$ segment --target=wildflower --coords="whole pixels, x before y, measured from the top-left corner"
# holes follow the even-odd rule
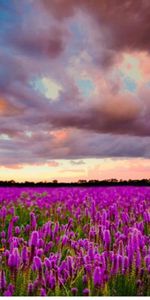
[[[28,260],[28,250],[26,246],[24,246],[21,253],[22,260],[23,264],[26,264]]]
[[[49,277],[49,286],[51,290],[52,288],[52,291],[55,287],[56,283],[55,277],[51,274]]]
[[[94,286],[97,287],[101,286],[102,282],[102,278],[103,280],[102,276],[102,272],[100,267],[96,267],[94,271],[93,278]]]
[[[30,283],[28,285],[28,295],[31,296],[33,295],[33,285],[34,284]]]
[[[72,295],[75,296],[77,295],[78,291],[79,290],[75,287],[71,289]]]
[[[44,264],[48,270],[49,269],[51,268],[51,264],[49,259],[46,257],[44,260]]]
[[[65,234],[62,238],[62,246],[65,246],[67,244],[68,240],[68,236],[66,235]]]
[[[9,254],[8,262],[8,266],[12,269],[14,268],[18,268],[20,263],[20,256],[18,248],[14,248],[12,252],[12,253]]]
[[[6,216],[7,212],[7,210],[5,206],[3,206],[0,211],[2,219],[4,220]]]
[[[43,248],[44,244],[44,240],[41,238],[39,238],[38,243],[38,248]]]
[[[37,256],[34,256],[33,261],[33,265],[35,270],[41,271],[42,269],[42,263],[41,259]]]
[[[36,254],[38,257],[42,257],[43,253],[44,252],[42,248],[38,249],[37,248]]]
[[[141,256],[140,251],[137,251],[136,256],[136,268],[139,269],[141,265]]]
[[[5,291],[3,295],[6,296],[13,296],[14,290],[14,286],[11,284],[9,284],[6,291]]]
[[[114,254],[112,258],[112,267],[111,271],[114,275],[115,274],[118,272],[119,266],[119,262],[118,255]]]
[[[36,220],[35,214],[32,212],[30,214],[30,222],[31,228],[32,230],[36,230],[37,225]]]
[[[86,287],[83,291],[83,296],[89,296],[90,294],[90,290],[87,288]]]
[[[27,234],[30,230],[30,225],[28,223],[25,227],[25,231]]]
[[[30,238],[29,245],[29,246],[33,246],[36,247],[38,243],[39,238],[39,234],[38,231],[33,231]]]
[[[19,218],[19,216],[13,216],[12,221],[14,223],[18,222]]]
[[[19,226],[16,226],[15,229],[15,234],[18,235],[19,235],[21,230],[20,230]]]
[[[33,293],[38,289],[39,285],[39,279],[36,279],[33,284]]]
[[[53,246],[53,242],[51,240],[50,242],[46,244],[44,250],[44,254],[46,254],[51,250]]]
[[[150,265],[150,255],[147,255],[144,259],[146,267],[148,268],[148,265]]]
[[[129,265],[129,261],[127,256],[122,256],[122,264],[121,269],[122,267],[122,273],[124,274],[126,271]]]
[[[4,231],[2,231],[0,235],[2,237],[0,238],[5,238],[6,236],[6,232]]]
[[[8,238],[9,240],[12,236],[13,226],[13,222],[11,220],[8,227]]]
[[[41,296],[46,296],[46,290],[43,288],[41,288]]]
[[[0,290],[3,290],[1,291],[5,290],[6,286],[6,282],[5,271],[3,270],[1,270],[0,275]]]
[[[88,281],[87,280],[87,275],[84,275],[82,278],[83,284],[86,285]]]
[[[103,234],[103,238],[104,240],[105,246],[107,249],[108,251],[110,246],[111,240],[110,231],[108,230],[104,230]]]
[[[92,265],[90,264],[86,264],[85,266],[85,270],[88,276],[90,276],[92,271]]]
[[[7,296],[13,296],[12,292],[8,289],[4,292],[4,294],[2,295]]]

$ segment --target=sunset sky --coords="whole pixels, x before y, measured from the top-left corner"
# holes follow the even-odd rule
[[[124,179],[130,179],[150,178],[150,0],[20,0],[0,0],[0,180],[33,181],[50,181],[54,179],[61,181],[75,181],[81,179],[107,179],[111,178]]]

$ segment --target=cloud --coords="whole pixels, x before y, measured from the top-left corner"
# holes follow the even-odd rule
[[[71,164],[76,166],[83,165],[86,163],[82,160],[71,160],[70,162]]]
[[[120,2],[120,0],[91,0],[83,0],[79,1],[71,0],[70,1],[64,0],[58,1],[54,0],[50,1],[46,0],[41,0],[41,2],[47,11],[54,17],[58,20],[65,21],[67,19],[79,14],[81,12],[86,14],[90,16],[92,20],[92,24],[93,32],[99,32],[99,36],[97,33],[97,45],[101,50],[101,32],[105,33],[103,39],[104,52],[103,50],[104,65],[108,65],[108,64],[113,62],[112,56],[118,55],[118,51],[126,51],[131,50],[148,51],[149,53],[150,47],[150,42],[148,37],[150,28],[149,17],[149,13],[150,5],[149,1],[133,0],[128,1]],[[101,56],[97,56],[97,62]]]
[[[0,41],[1,45],[0,54],[1,65],[0,74],[0,165],[6,167],[29,164],[47,164],[54,167],[58,166],[57,158],[71,160],[71,164],[75,166],[84,164],[83,158],[97,157],[137,157],[150,158],[150,123],[149,119],[150,111],[150,88],[149,81],[150,59],[149,48],[150,44],[149,37],[149,1],[113,1],[83,0],[79,1],[71,0],[48,1],[44,0],[23,1],[21,6],[17,1],[13,4],[1,2],[0,21]],[[130,91],[129,83],[134,84],[134,89]],[[44,88],[41,83],[46,77],[46,83]],[[90,92],[87,97],[87,89],[90,88]]]

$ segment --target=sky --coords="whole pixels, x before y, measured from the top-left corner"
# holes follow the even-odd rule
[[[150,0],[144,0],[49,0],[0,0],[0,180],[33,181],[50,181],[56,179],[60,181],[76,181],[80,179],[130,179],[150,178],[150,37]]]

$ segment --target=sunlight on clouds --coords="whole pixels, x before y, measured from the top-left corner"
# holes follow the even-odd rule
[[[10,140],[10,137],[6,134],[0,134],[0,140]]]
[[[134,56],[134,54],[130,54],[126,53],[123,56],[123,61],[120,67],[120,71],[124,74],[124,76],[128,77],[132,80],[138,81],[142,80],[142,73],[141,71],[138,57]]]
[[[45,77],[41,80],[41,84],[42,83],[45,90],[45,96],[50,99],[54,100],[58,98],[59,94],[62,89],[62,87],[54,81],[46,77]]]
[[[32,136],[32,132],[30,131],[26,131],[25,133],[27,137],[31,138]]]
[[[55,81],[51,79],[48,77],[42,77],[37,79],[33,82],[32,83],[33,88],[37,91],[41,93],[47,98],[52,100],[56,100],[59,96],[60,92],[63,90],[62,86]]]
[[[52,137],[53,135],[56,140],[61,142],[62,141],[66,140],[68,136],[69,135],[67,131],[62,129],[62,130],[51,131]]]
[[[6,103],[4,99],[0,98],[0,113],[2,113],[6,111],[7,107]]]

